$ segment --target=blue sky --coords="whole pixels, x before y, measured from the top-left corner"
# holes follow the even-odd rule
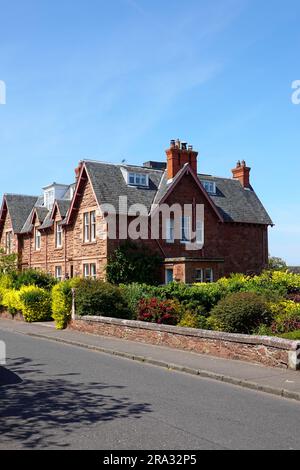
[[[38,194],[41,187],[52,181],[69,182],[73,181],[73,169],[81,158],[89,158],[117,162],[123,160],[139,164],[150,159],[161,160],[171,138],[186,140],[199,151],[198,168],[200,172],[230,177],[237,160],[244,159],[252,167],[251,181],[276,225],[270,232],[270,251],[272,255],[284,257],[291,265],[300,265],[300,166],[299,151],[300,107],[291,103],[292,82],[300,78],[299,54],[300,50],[300,4],[298,0],[275,0],[264,2],[257,0],[87,0],[9,0],[0,0],[0,77],[7,85],[7,104],[0,106],[0,193],[10,192]]]

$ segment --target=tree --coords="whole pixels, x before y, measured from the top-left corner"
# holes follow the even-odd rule
[[[282,259],[278,257],[273,257],[269,256],[269,260],[268,267],[270,270],[280,270],[284,271],[288,269],[286,262]]]
[[[155,285],[159,284],[160,280],[159,275],[159,266],[161,262],[161,258],[155,253],[148,252],[150,250],[141,244],[137,244],[130,242],[126,242],[118,248],[117,248],[110,258],[106,267],[107,281],[113,284],[129,284],[134,282]]]
[[[8,274],[13,272],[16,271],[17,267],[17,262],[18,258],[17,254],[6,254],[3,248],[0,248],[0,273],[3,273]]]

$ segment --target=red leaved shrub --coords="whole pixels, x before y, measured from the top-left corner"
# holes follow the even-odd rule
[[[141,299],[138,305],[138,315],[137,320],[161,324],[176,325],[179,320],[179,312],[180,306],[176,301],[170,300],[161,300],[157,298],[151,298],[147,299]]]

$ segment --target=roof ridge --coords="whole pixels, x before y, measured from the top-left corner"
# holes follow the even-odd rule
[[[25,194],[9,193],[4,193],[4,196],[13,196],[28,197],[34,198],[38,199],[39,197],[40,196],[32,195]]]
[[[119,168],[122,167],[133,167],[140,168],[146,171],[164,172],[165,170],[156,169],[152,168],[144,167],[146,166],[141,165],[126,163],[115,163],[103,161],[95,160],[83,160],[83,162],[88,163],[94,163],[98,164],[114,166]]]

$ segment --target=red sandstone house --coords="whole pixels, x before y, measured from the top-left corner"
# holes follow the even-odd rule
[[[197,173],[197,152],[185,143],[173,140],[167,152],[167,163],[149,161],[142,166],[123,164],[111,164],[95,161],[82,160],[76,170],[76,183],[69,185],[53,183],[43,188],[43,196],[30,196],[10,194],[4,194],[0,216],[0,245],[8,253],[18,253],[19,269],[34,268],[49,272],[59,279],[76,276],[105,278],[105,268],[109,257],[122,241],[117,233],[117,239],[103,238],[103,233],[107,233],[107,220],[101,208],[102,204],[109,204],[117,208],[117,218],[127,215],[130,222],[137,215],[129,208],[136,203],[142,204],[147,208],[149,219],[153,208],[165,204],[170,206],[176,203],[180,205],[189,204],[194,207],[198,204],[204,206],[204,219],[199,227],[193,217],[182,217],[183,235],[181,239],[174,239],[174,219],[160,221],[167,233],[143,242],[144,249],[156,251],[162,257],[162,272],[161,283],[176,280],[186,282],[210,282],[230,273],[259,273],[268,263],[268,226],[274,225],[250,184],[250,168],[242,161],[232,170],[233,178],[222,178]],[[187,251],[184,236],[192,228],[202,241],[199,250]],[[119,207],[119,196],[126,196],[129,209]]]

